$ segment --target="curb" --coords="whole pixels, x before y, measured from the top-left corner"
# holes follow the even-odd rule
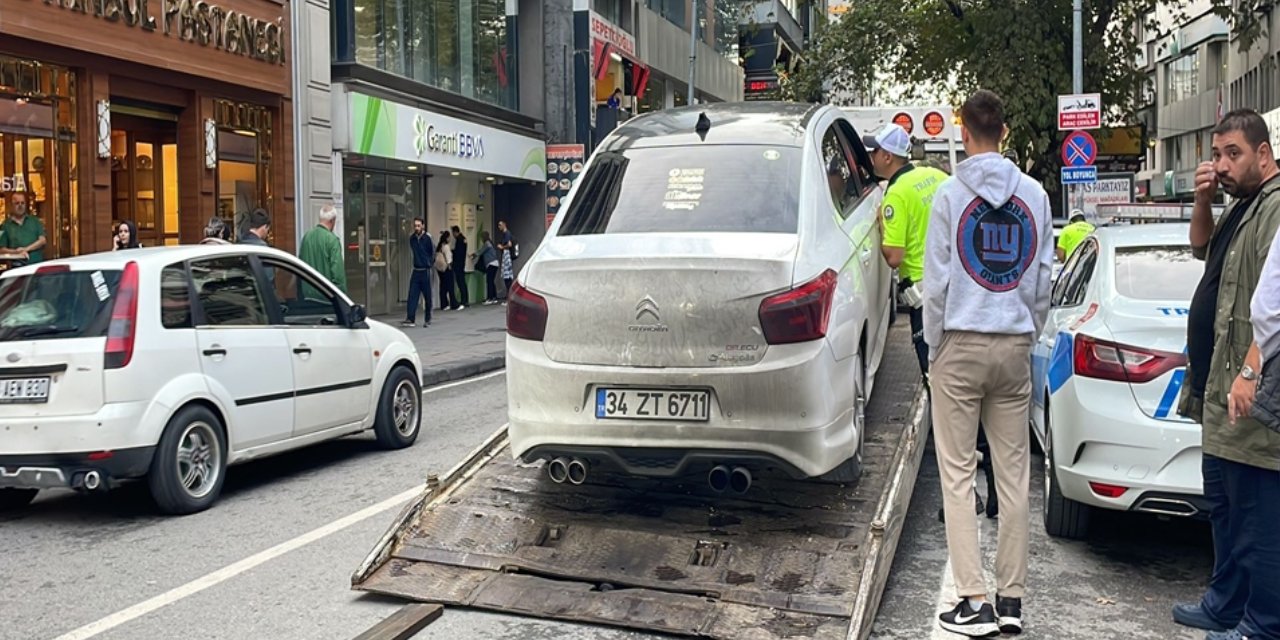
[[[424,389],[444,383],[463,379],[502,369],[505,367],[505,354],[462,360],[439,367],[429,367],[424,365],[421,384]]]

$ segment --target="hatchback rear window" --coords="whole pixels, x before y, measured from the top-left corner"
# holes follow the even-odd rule
[[[114,299],[121,275],[120,270],[75,270],[38,272],[33,274],[0,279],[0,342],[9,341],[73,338],[105,336]]]
[[[1190,300],[1204,272],[1204,263],[1195,259],[1189,246],[1154,246],[1120,247],[1116,249],[1115,282],[1117,293],[1128,298],[1148,300]]]
[[[799,148],[758,145],[710,145],[693,147],[637,148],[599,154],[587,171],[562,224],[558,235],[633,233],[730,232],[795,233],[797,229],[801,152]]]

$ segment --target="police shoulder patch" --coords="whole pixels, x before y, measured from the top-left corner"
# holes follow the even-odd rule
[[[883,215],[886,220],[891,220],[894,215],[894,209],[892,205],[887,205],[883,207]]]

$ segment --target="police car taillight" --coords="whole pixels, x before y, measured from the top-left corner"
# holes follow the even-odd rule
[[[1113,381],[1140,384],[1152,381],[1170,371],[1186,365],[1186,355],[1166,352],[1101,340],[1077,333],[1074,342],[1074,373],[1080,376]]]

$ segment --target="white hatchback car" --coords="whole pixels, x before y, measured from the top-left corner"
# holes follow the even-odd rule
[[[668,477],[706,466],[712,489],[746,491],[754,468],[775,467],[795,476],[850,482],[859,476],[865,407],[883,351],[893,295],[890,269],[881,256],[877,211],[882,195],[857,132],[837,108],[810,105],[749,103],[704,105],[641,116],[622,125],[600,144],[542,244],[523,269],[509,298],[507,346],[509,433],[513,454],[526,461],[546,459],[552,480],[581,484],[591,463],[607,462],[631,474]]]
[[[1176,403],[1185,377],[1186,318],[1191,298],[1203,272],[1203,263],[1192,258],[1187,224],[1152,224],[1098,228],[1067,260],[1052,293],[1052,307],[1043,332],[1033,350],[1033,404],[1030,416],[1034,433],[1046,452],[1044,525],[1051,535],[1072,538],[1086,536],[1092,508],[1128,510],[1178,516],[1205,515],[1201,475],[1201,438],[1199,425],[1176,414]]]
[[[399,330],[366,318],[364,312],[303,262],[274,249],[229,245],[149,248],[83,256],[7,271],[0,282],[0,506],[22,506],[44,488],[103,490],[129,478],[146,478],[158,506],[167,513],[190,513],[209,507],[220,494],[227,465],[370,429],[386,448],[402,448],[416,441],[421,420],[420,363],[413,343]]]

